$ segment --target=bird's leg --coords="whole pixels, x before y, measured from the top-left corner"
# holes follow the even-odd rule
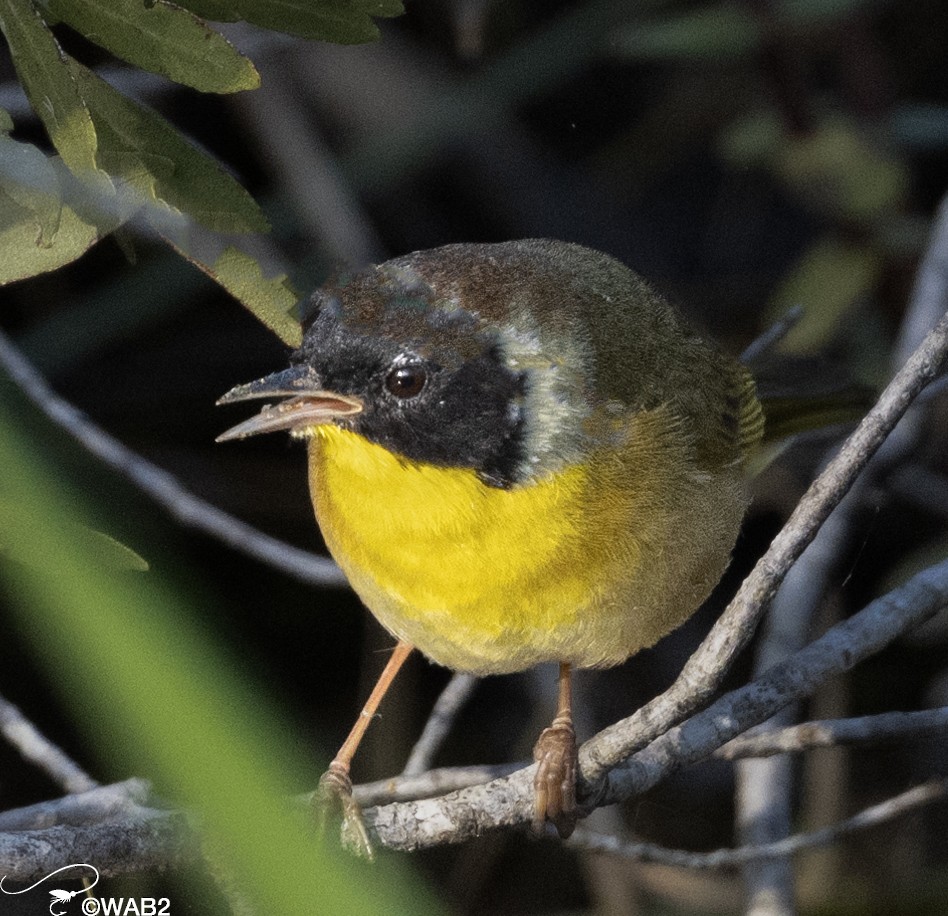
[[[555,826],[561,838],[566,839],[572,832],[577,821],[576,788],[578,769],[578,757],[576,740],[571,711],[571,664],[562,662],[559,671],[559,688],[557,712],[552,724],[542,732],[534,748],[534,759],[538,765],[534,780],[535,802],[533,828],[540,833],[546,820],[550,820]]]
[[[315,798],[319,819],[324,828],[330,814],[342,815],[341,835],[343,846],[363,857],[371,860],[374,856],[359,806],[353,798],[350,771],[351,761],[380,703],[404,662],[414,648],[410,643],[399,641],[348,736],[320,779]]]

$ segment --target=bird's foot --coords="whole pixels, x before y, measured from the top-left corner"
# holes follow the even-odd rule
[[[562,839],[568,838],[575,827],[578,815],[576,800],[576,787],[578,772],[578,756],[575,732],[570,721],[558,719],[541,733],[534,747],[534,759],[537,764],[537,769],[534,779],[535,800],[533,826],[534,832],[541,833],[547,819],[553,823]]]
[[[318,826],[321,835],[325,836],[330,824],[339,825],[341,843],[344,848],[361,858],[374,860],[374,852],[366,828],[360,807],[353,797],[352,784],[347,767],[334,761],[320,778],[317,790],[313,795]]]

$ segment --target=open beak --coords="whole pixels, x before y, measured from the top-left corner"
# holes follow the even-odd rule
[[[217,401],[219,405],[254,399],[272,397],[288,399],[274,405],[265,405],[257,415],[229,429],[216,438],[217,442],[240,439],[259,434],[283,430],[295,430],[331,422],[338,418],[357,414],[363,410],[363,402],[354,397],[320,389],[317,374],[307,366],[293,367],[232,389]]]

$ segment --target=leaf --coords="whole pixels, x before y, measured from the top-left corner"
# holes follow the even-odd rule
[[[30,145],[2,138],[0,142],[0,252],[0,286],[56,269],[75,260],[118,224],[119,220],[114,214],[90,208],[87,194],[57,156],[49,158]]]
[[[4,109],[0,108],[0,133],[7,134],[14,129],[14,124],[12,119],[8,112]]]
[[[781,342],[780,349],[784,352],[813,351],[822,348],[837,331],[855,304],[875,286],[883,265],[878,253],[867,246],[851,243],[832,236],[821,240],[808,251],[803,258],[782,282],[768,304],[768,315],[783,315],[790,306],[801,304],[805,309],[803,317]]]
[[[88,552],[90,558],[99,568],[142,572],[148,571],[150,565],[138,553],[109,535],[84,525],[67,522],[64,534]],[[29,551],[22,540],[0,530],[0,554],[39,570],[46,570],[48,566],[46,559]],[[15,512],[20,518],[27,518],[34,508],[22,499],[16,499],[16,505],[12,505],[8,494],[0,492],[0,517]]]
[[[85,221],[69,207],[63,207],[58,229],[52,242],[45,246],[38,243],[38,218],[35,210],[21,206],[0,190],[0,211],[3,215],[0,221],[0,249],[3,253],[0,263],[0,286],[57,269],[77,259],[99,240],[100,235],[95,226]]]
[[[404,11],[400,0],[178,0],[180,5],[207,19],[230,22],[241,20],[260,27],[305,38],[349,44],[373,41],[378,38],[379,32],[371,17],[385,18],[401,15]]]
[[[87,494],[63,488],[62,473],[13,422],[8,405],[0,400],[0,464],[7,487],[28,496],[31,505],[0,503],[0,537],[18,539],[24,552],[44,560],[43,567],[0,562],[0,590],[20,634],[59,691],[60,699],[76,723],[89,722],[90,710],[108,710],[96,719],[96,747],[109,768],[140,773],[160,783],[164,796],[198,814],[202,836],[231,873],[239,877],[240,895],[252,912],[267,914],[330,913],[341,916],[389,912],[425,915],[437,912],[437,904],[421,882],[389,860],[370,868],[317,839],[312,825],[286,802],[290,793],[312,783],[315,767],[301,750],[304,741],[269,698],[266,686],[249,681],[246,669],[208,629],[221,611],[208,612],[208,599],[189,598],[159,574],[140,576],[110,574],[97,564],[86,543],[72,539],[70,527],[88,522],[78,513]]]
[[[684,60],[707,60],[718,62],[756,52],[765,38],[794,41],[818,28],[850,15],[874,0],[784,0],[767,4],[766,15],[755,13],[753,5],[728,2],[647,23],[641,23],[622,31],[616,42],[619,53],[632,58]]]
[[[71,68],[91,112],[99,137],[98,162],[109,174],[120,178],[136,192],[145,204],[157,203],[185,214],[215,231],[237,233],[268,231],[268,223],[256,203],[246,190],[217,163],[187,141],[159,115],[125,97],[103,80],[75,61],[70,60]]]
[[[223,36],[212,30],[192,13],[163,0],[148,4],[138,0],[44,0],[53,14],[92,41],[132,64],[205,92],[229,93],[259,87],[259,76],[251,61],[237,51]]]
[[[897,211],[907,196],[910,180],[906,168],[882,146],[874,142],[866,132],[843,116],[835,115],[824,118],[817,128],[808,134],[789,137],[781,146],[774,163],[776,174],[815,210],[833,217],[868,223]]]
[[[745,54],[757,47],[761,37],[759,24],[750,11],[734,6],[723,6],[700,10],[677,17],[664,19],[649,23],[640,23],[622,32],[618,39],[619,54],[636,59],[718,59]]]
[[[61,50],[53,35],[29,0],[0,0],[0,29],[6,37],[17,73],[32,106],[42,121],[52,142],[69,168],[77,175],[83,176],[96,174],[96,133],[91,117]]]
[[[185,258],[222,286],[274,333],[289,346],[298,347],[302,340],[302,328],[292,313],[300,297],[284,275],[266,280],[258,263],[248,254],[233,247],[228,247],[214,260],[200,258],[179,241],[166,237],[167,241]]]
[[[62,209],[62,190],[55,168],[43,153],[35,146],[3,137],[0,141],[0,188],[12,202],[33,215],[36,229],[35,245],[49,249],[59,228]]]
[[[211,275],[260,320],[290,346],[297,347],[302,343],[302,332],[299,322],[290,314],[300,298],[285,276],[269,279],[264,278],[259,265],[248,255],[229,246],[211,267]]]

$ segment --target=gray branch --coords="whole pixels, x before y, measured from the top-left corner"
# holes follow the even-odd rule
[[[747,757],[766,757],[780,754],[797,753],[812,749],[850,745],[882,744],[948,730],[948,706],[935,709],[911,712],[893,712],[848,719],[812,721],[781,729],[752,730],[730,741],[715,752],[714,756],[721,759],[734,760]]]
[[[595,783],[602,779],[610,769],[708,701],[718,689],[730,665],[751,638],[757,624],[792,565],[796,561],[922,388],[938,373],[948,352],[948,317],[947,313],[888,385],[879,400],[810,488],[709,634],[670,689],[626,719],[612,725],[583,746],[581,760],[584,779]]]
[[[88,826],[61,826],[11,833],[0,833],[0,874],[12,881],[25,882],[36,880],[60,867],[65,862],[94,862],[103,876],[113,876],[141,872],[157,872],[195,862],[200,855],[200,844],[182,812],[149,811],[117,823],[106,822]]]
[[[776,842],[760,845],[718,850],[707,853],[695,853],[671,849],[648,843],[626,842],[616,837],[594,833],[578,828],[568,842],[570,846],[582,850],[608,853],[644,863],[653,863],[691,869],[714,869],[731,868],[752,862],[783,858],[805,850],[832,844],[847,834],[872,827],[908,813],[922,806],[948,798],[948,780],[937,780],[915,787],[876,805],[867,808],[855,815],[826,828],[785,838]]]
[[[151,796],[151,786],[146,780],[131,779],[124,782],[106,786],[99,786],[61,798],[7,811],[0,813],[0,831],[6,832],[21,831],[32,831],[58,826],[94,826],[106,821],[111,821],[138,814]]]
[[[859,661],[885,647],[899,635],[923,622],[948,604],[948,560],[921,573],[901,587],[874,602],[750,684],[725,695],[702,712],[665,733],[610,771],[590,805],[614,804],[642,793],[683,767],[702,760],[737,735],[762,722],[788,704],[809,694],[828,678],[850,669]],[[366,811],[366,819],[378,842],[390,848],[408,850],[468,840],[489,829],[526,824],[530,819],[532,766],[501,779],[435,799],[389,805]]]
[[[473,675],[462,673],[456,673],[445,687],[435,704],[420,737],[413,748],[403,771],[403,776],[418,776],[430,768],[431,763],[447,736],[457,715],[474,691],[478,679]]]
[[[9,743],[17,749],[24,759],[44,770],[49,777],[69,793],[83,792],[97,786],[97,782],[63,751],[43,735],[23,714],[15,705],[0,696],[0,732]]]

